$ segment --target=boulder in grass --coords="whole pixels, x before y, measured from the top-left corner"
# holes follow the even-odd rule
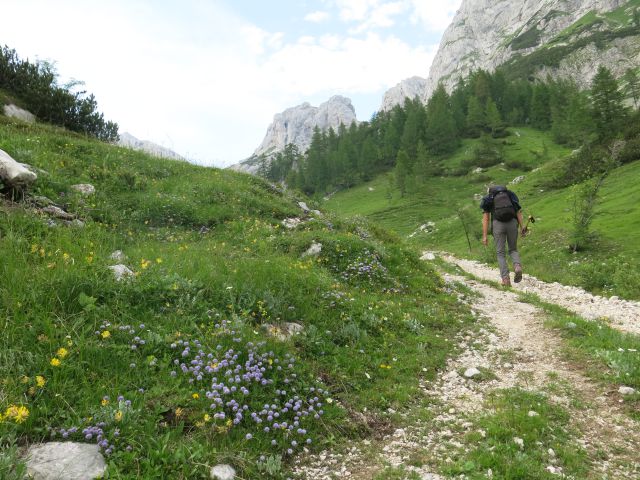
[[[314,257],[319,255],[321,253],[322,249],[322,244],[315,242],[314,241],[311,245],[302,255],[303,258],[306,257],[310,256]]]
[[[135,276],[134,272],[124,265],[119,264],[108,267],[113,273],[116,281],[122,281]]]
[[[103,457],[97,445],[69,442],[50,442],[48,443],[34,445],[29,448],[26,455],[26,463],[28,475],[34,480],[91,480],[103,476],[107,467]]]
[[[28,123],[35,123],[36,119],[35,115],[30,112],[19,107],[13,104],[4,105],[3,112],[5,116],[18,119]]]
[[[89,184],[75,184],[77,185],[72,185],[70,188],[75,191],[85,196],[89,196],[95,193],[95,188],[93,185]]]
[[[214,480],[234,480],[236,474],[235,470],[232,466],[225,464],[221,464],[213,467],[210,472],[210,478]]]
[[[621,386],[619,389],[619,393],[624,396],[634,395],[636,392],[636,390],[634,388],[626,386]]]
[[[19,187],[23,188],[29,186],[37,180],[37,175],[32,171],[27,166],[16,161],[8,154],[2,150],[0,150],[0,181],[11,187]]]

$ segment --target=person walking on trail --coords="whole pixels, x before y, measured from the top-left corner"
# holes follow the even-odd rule
[[[514,282],[519,283],[522,279],[522,265],[517,246],[518,234],[526,235],[526,230],[518,197],[504,186],[493,186],[488,189],[488,194],[482,199],[480,207],[483,211],[482,227],[483,231],[482,243],[486,246],[488,242],[488,230],[490,221],[496,249],[498,262],[503,286],[511,287],[510,275],[505,252],[505,247],[508,243],[509,254],[513,262],[514,274]]]

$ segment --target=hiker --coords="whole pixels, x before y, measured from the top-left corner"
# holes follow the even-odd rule
[[[490,220],[495,243],[502,282],[503,286],[511,287],[511,282],[505,252],[505,244],[508,243],[509,253],[513,263],[514,271],[514,282],[519,283],[522,278],[522,266],[517,247],[518,231],[525,237],[526,231],[518,198],[514,193],[503,186],[493,186],[488,189],[488,194],[482,199],[480,207],[483,211],[483,219],[482,223],[483,233],[482,242],[485,246],[489,243],[487,237]]]

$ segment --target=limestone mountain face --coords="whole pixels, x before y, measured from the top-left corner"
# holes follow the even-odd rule
[[[406,98],[412,99],[416,98],[422,98],[426,89],[427,79],[418,76],[414,76],[401,82],[397,85],[386,92],[384,96],[381,108],[381,111],[390,111],[395,105],[403,105]]]
[[[179,160],[185,160],[185,158],[173,151],[167,148],[147,140],[141,140],[127,132],[119,134],[119,139],[116,143],[120,146],[142,151],[143,151],[157,157]]]
[[[444,34],[438,51],[431,66],[429,76],[421,93],[422,100],[426,102],[441,81],[450,92],[459,80],[473,71],[483,69],[491,72],[501,65],[520,78],[537,78],[572,79],[582,88],[588,87],[600,65],[606,66],[617,76],[621,76],[626,69],[640,65],[640,27],[634,22],[634,3],[627,0],[463,0],[459,10]],[[382,109],[389,105],[402,102],[403,89],[399,87],[412,79],[404,81],[386,94]],[[412,97],[415,93],[406,87],[406,97]],[[387,104],[387,97],[395,99]]]
[[[306,102],[298,106],[287,109],[280,113],[276,114],[261,144],[250,158],[229,168],[254,174],[257,171],[261,156],[267,159],[276,153],[284,150],[286,145],[293,144],[297,146],[300,152],[305,152],[310,146],[314,128],[318,127],[321,131],[325,132],[332,128],[337,131],[341,123],[348,127],[352,122],[357,122],[355,110],[350,99],[342,96],[333,96],[327,102],[322,103],[319,107],[315,107]]]

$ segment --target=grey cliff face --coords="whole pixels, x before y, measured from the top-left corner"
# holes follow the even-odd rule
[[[349,125],[353,122],[357,121],[355,111],[350,99],[340,96],[334,96],[318,107],[314,107],[307,103],[288,109],[281,113],[275,115],[274,120],[268,129],[263,141],[253,154],[257,156],[282,151],[287,144],[295,144],[301,152],[306,151],[310,144],[314,128],[318,127],[323,132],[332,128],[337,131],[340,124]]]
[[[249,159],[230,167],[234,170],[255,173],[259,166],[258,157],[263,156],[268,157],[285,149],[286,145],[293,144],[297,146],[300,152],[305,152],[310,146],[314,128],[318,127],[321,131],[326,132],[332,127],[336,132],[341,124],[348,126],[353,122],[357,122],[356,114],[350,99],[340,96],[333,96],[326,102],[317,107],[312,106],[308,103],[304,103],[298,106],[290,108],[274,116],[274,120],[268,128],[265,136],[261,144]]]
[[[597,15],[617,8],[627,3],[623,0],[464,0],[452,23],[445,32],[438,51],[431,67],[428,81],[422,99],[427,100],[441,81],[450,92],[459,78],[463,78],[474,70],[482,69],[491,71],[517,54],[526,55],[546,44],[564,30],[572,25],[586,14],[593,11]],[[548,74],[556,78],[572,78],[580,84],[588,85],[600,64],[612,67],[613,73],[621,73],[632,64],[637,65],[638,53],[627,42],[618,49],[615,44],[609,49],[594,51],[593,44],[573,53],[562,61],[558,67],[540,72],[536,75],[544,78]],[[618,62],[622,57],[627,58],[622,63]]]
[[[381,111],[390,111],[395,105],[403,105],[406,98],[412,99],[416,98],[422,98],[428,81],[424,78],[415,76],[404,80],[397,85],[386,92],[384,96],[381,108]]]

